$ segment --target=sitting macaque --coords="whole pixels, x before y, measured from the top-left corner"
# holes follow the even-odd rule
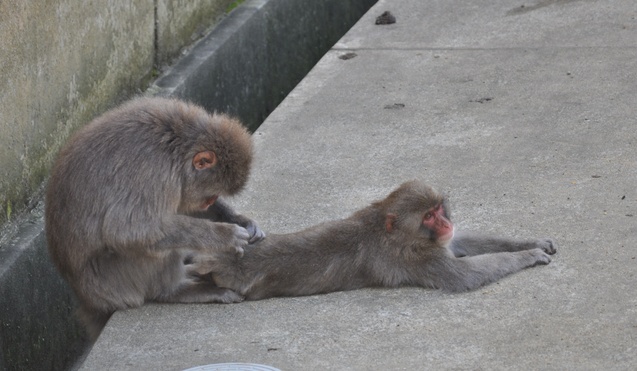
[[[263,238],[264,234],[252,220],[235,212],[218,197],[235,194],[243,188],[249,176],[253,153],[251,136],[237,120],[222,114],[210,114],[199,106],[174,99],[156,98],[137,98],[105,113],[78,131],[62,149],[53,168],[47,188],[45,214],[48,247],[52,259],[79,299],[81,315],[92,337],[96,337],[113,311],[139,306],[148,301],[191,303],[218,302],[226,303],[244,300],[237,293],[194,278],[190,270],[196,267],[191,261],[200,255],[213,256],[222,251],[240,255],[247,244]]]
[[[279,296],[299,296],[370,287],[420,286],[456,292],[474,289],[526,268],[551,262],[549,255],[557,251],[552,239],[537,239],[521,241],[456,233],[449,219],[447,206],[443,197],[428,186],[418,181],[411,181],[403,184],[382,201],[374,203],[345,219],[317,225],[296,233],[284,234],[271,234],[264,239],[246,247],[243,256],[222,252],[200,264],[200,274],[210,273],[210,277],[218,286],[234,290],[250,301]]]

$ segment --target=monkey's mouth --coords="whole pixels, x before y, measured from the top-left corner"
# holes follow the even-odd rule
[[[456,229],[452,226],[451,226],[447,228],[446,227],[442,233],[442,234],[436,236],[436,240],[442,244],[449,243],[452,239],[454,235],[454,230]]]
[[[218,199],[218,195],[213,195],[213,196],[206,199],[205,201],[202,205],[202,209],[204,210],[213,205],[216,201]]]

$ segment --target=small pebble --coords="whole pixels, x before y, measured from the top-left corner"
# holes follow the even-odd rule
[[[375,24],[378,25],[384,25],[396,23],[396,19],[395,16],[388,11],[386,11],[376,18]]]

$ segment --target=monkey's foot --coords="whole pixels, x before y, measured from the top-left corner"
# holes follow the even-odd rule
[[[223,303],[221,304],[235,303],[243,301],[244,297],[233,290],[216,286],[212,283],[208,282],[204,282],[198,284],[190,285],[183,288],[178,292],[166,298],[160,298],[156,301],[164,302],[185,303]]]
[[[212,302],[217,303],[226,304],[243,302],[244,298],[243,296],[232,290],[225,288],[219,288],[215,298]]]

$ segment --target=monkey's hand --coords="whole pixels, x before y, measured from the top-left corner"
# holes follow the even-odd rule
[[[234,247],[238,256],[242,258],[244,251],[244,247],[250,243],[251,234],[247,229],[241,226],[234,224],[229,224],[234,227],[233,238],[231,242],[230,246]]]
[[[247,223],[241,225],[248,231],[249,235],[250,233],[249,244],[251,244],[255,243],[265,238],[265,234],[260,228],[253,220],[249,219],[247,219]]]
[[[228,252],[229,249],[239,256],[243,256],[243,248],[248,245],[251,235],[245,228],[237,224],[227,223],[214,223],[215,234],[215,238],[208,247],[212,249],[210,252]]]
[[[527,250],[536,260],[534,265],[545,265],[550,263],[551,259],[549,255],[541,248],[535,248],[537,249]]]
[[[249,241],[249,245],[255,243],[265,238],[265,234],[259,227],[255,221],[247,217],[240,214],[235,214],[231,222],[233,222],[245,228],[248,232],[250,236]]]
[[[548,238],[544,238],[537,240],[537,242],[538,248],[542,249],[546,254],[552,255],[556,253],[558,251],[556,250],[557,246],[556,244],[552,239]]]
[[[249,218],[239,214],[236,214],[234,217],[233,222],[245,228],[248,232],[250,236],[248,242],[249,244],[253,244],[265,238],[265,234],[260,228],[255,221]]]
[[[214,221],[237,224],[245,228],[250,235],[249,242],[251,244],[259,241],[265,238],[265,233],[260,229],[255,221],[241,214],[237,213],[227,204],[222,200],[218,199],[214,204],[209,207],[206,211],[199,214],[203,217]]]

